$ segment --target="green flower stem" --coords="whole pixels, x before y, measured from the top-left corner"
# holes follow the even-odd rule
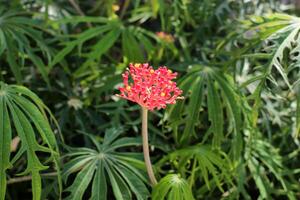
[[[146,108],[142,107],[142,129],[143,147],[144,159],[147,170],[148,175],[152,185],[154,185],[153,186],[157,184],[157,181],[154,175],[150,158],[149,150],[148,137],[148,129],[147,125],[148,121],[148,111]]]

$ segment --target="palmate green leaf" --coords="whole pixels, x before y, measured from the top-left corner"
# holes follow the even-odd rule
[[[145,61],[144,53],[141,50],[140,44],[144,44],[144,46],[148,53],[150,53],[152,49],[151,43],[140,31],[140,30],[134,27],[129,27],[122,32],[122,50],[124,54],[125,57],[132,62],[141,62]]]
[[[27,158],[27,166],[24,172],[19,175],[22,175],[30,173],[32,177],[32,187],[33,199],[40,199],[41,195],[41,187],[42,189],[41,178],[39,172],[48,168],[48,166],[42,164],[36,154],[37,151],[46,152],[50,154],[49,160],[54,162],[59,173],[58,157],[59,157],[57,144],[53,133],[51,129],[47,118],[45,114],[44,106],[41,101],[40,103],[34,94],[25,88],[13,85],[7,85],[1,82],[0,83],[0,117],[1,123],[5,123],[1,127],[0,131],[1,141],[5,142],[5,144],[0,143],[1,156],[2,161],[0,165],[1,181],[0,179],[1,187],[0,199],[4,199],[5,196],[6,180],[5,170],[25,153]],[[12,124],[21,140],[21,146],[16,155],[11,161],[10,158],[10,146],[12,134]],[[47,144],[43,146],[37,143],[36,135],[41,135],[42,142]],[[59,179],[59,188],[61,189],[60,175],[58,175]],[[22,91],[27,91],[25,95]],[[39,102],[35,104],[32,102]]]
[[[22,80],[22,68],[24,65],[24,58],[28,57],[29,60],[35,65],[45,81],[49,84],[48,76],[49,69],[46,67],[41,58],[36,55],[36,51],[34,46],[37,46],[39,50],[42,54],[46,55],[50,62],[52,52],[44,41],[42,34],[42,28],[37,29],[38,25],[30,18],[26,18],[26,13],[10,10],[6,11],[2,9],[0,11],[1,28],[0,29],[0,45],[1,43],[0,55],[6,52],[7,61],[14,76],[19,84]],[[18,57],[18,54],[23,55]]]
[[[293,23],[297,22],[298,18],[290,15],[276,13],[272,13],[262,16],[249,16],[249,19],[247,20],[242,21],[242,26],[244,29],[248,29],[250,31],[247,33],[251,32],[250,37],[245,35],[244,37],[252,39],[255,38],[266,39],[275,32],[279,31],[281,29],[286,27]]]
[[[288,76],[292,69],[290,69],[298,65],[299,55],[300,50],[299,45],[300,44],[299,31],[300,18],[289,15],[275,13],[262,16],[255,16],[249,17],[249,20],[245,20],[242,28],[245,30],[241,38],[247,49],[244,53],[251,53],[246,55],[240,55],[239,59],[243,57],[251,58],[251,62],[254,59],[261,66],[253,69],[255,70],[254,76],[249,73],[247,80],[243,83],[241,87],[245,87],[252,83],[258,82],[257,88],[253,91],[250,91],[252,94],[249,99],[254,100],[252,112],[252,125],[256,126],[262,104],[261,94],[268,85],[267,80],[271,81],[276,87],[281,86],[281,80],[276,77],[278,73],[285,83],[291,91],[295,83],[290,82],[294,79]],[[260,62],[261,58],[269,60],[266,62]],[[254,49],[258,45],[260,49]]]
[[[115,43],[121,39],[122,43],[122,47],[123,55],[128,59],[132,61],[137,61],[142,62],[145,58],[143,51],[141,51],[141,46],[145,49],[145,53],[147,53],[149,58],[154,50],[154,48],[151,41],[155,39],[155,34],[140,27],[131,25],[125,26],[123,22],[118,19],[108,19],[107,17],[105,21],[103,18],[98,19],[98,17],[93,19],[93,17],[79,17],[74,16],[75,21],[73,22],[71,19],[61,21],[57,21],[57,23],[73,23],[77,24],[79,22],[95,22],[95,26],[81,33],[72,37],[70,41],[64,43],[64,48],[57,53],[49,67],[52,67],[56,64],[61,62],[67,54],[68,55],[77,46],[79,50],[79,55],[85,57],[86,59],[82,67],[79,68],[75,73],[76,76],[81,76],[87,74],[86,69],[92,66],[94,62],[99,61],[103,55],[104,55],[112,48]],[[89,40],[95,40],[94,44],[88,49],[84,49],[82,53],[82,45]],[[76,21],[77,18],[80,20]],[[96,69],[93,68],[92,71]]]
[[[269,14],[261,17],[255,16],[250,17],[250,20],[244,21],[245,36],[250,32],[252,36],[249,38],[246,37],[246,40],[249,39],[252,41],[263,41],[271,43],[271,45],[263,45],[264,49],[269,55],[269,61],[263,69],[263,74],[262,81],[265,81],[267,77],[273,73],[274,68],[280,75],[289,88],[292,89],[291,84],[288,79],[288,70],[283,66],[287,65],[283,63],[286,58],[285,52],[290,51],[288,57],[292,57],[297,51],[299,54],[299,32],[300,18],[289,15],[274,13],[276,14]]]
[[[49,66],[51,68],[58,63],[59,63],[63,60],[65,56],[71,52],[76,46],[78,46],[80,50],[79,53],[81,53],[81,49],[80,47],[87,41],[94,37],[99,36],[99,35],[108,31],[112,29],[112,26],[110,25],[102,25],[97,27],[96,27],[88,30],[75,36],[75,40],[68,42],[65,43],[65,47],[56,54]]]
[[[44,120],[44,116],[34,104],[28,101],[27,102],[25,98],[15,95],[11,96],[15,97],[15,101],[23,110],[29,117],[39,133],[45,143],[50,147],[49,149],[51,153],[51,160],[52,158],[58,173],[58,183],[60,191],[62,190],[62,186],[60,174],[59,157],[59,155],[57,151],[58,147],[55,136],[54,135],[49,124]]]
[[[172,126],[174,141],[175,139],[176,144],[182,144],[181,140],[182,142],[190,140],[189,137],[191,134],[186,135],[182,136],[178,134],[178,126],[183,123],[185,122],[183,116],[178,114],[184,112],[185,105],[183,100],[182,100],[180,101],[179,101],[174,105],[169,106],[166,113],[164,117],[164,120],[168,120],[173,123],[170,124],[171,128]],[[190,87],[191,89],[195,80],[197,81],[197,74],[196,76],[194,72],[194,75],[188,74],[190,75],[185,76],[181,79],[179,81],[179,86],[182,90],[183,92],[182,96],[187,97],[190,91]],[[194,108],[195,104],[191,104],[189,107],[194,110],[199,111],[200,107],[195,107]],[[190,124],[191,127],[187,127],[184,129],[192,130],[192,128],[196,125],[194,124]],[[193,93],[190,95],[193,95],[195,99],[199,98]],[[187,133],[187,131],[184,132]],[[197,119],[192,119],[195,120]]]
[[[167,110],[165,120],[168,120],[170,125],[175,133],[175,139],[178,138],[180,147],[185,145],[194,138],[198,138],[202,135],[196,131],[198,127],[202,125],[199,122],[199,117],[204,107],[206,101],[208,112],[208,117],[211,123],[211,124],[208,134],[212,133],[214,134],[213,141],[214,148],[219,148],[224,138],[224,117],[226,114],[229,123],[228,130],[229,133],[233,133],[236,139],[232,151],[235,158],[239,157],[238,155],[241,151],[241,146],[242,138],[240,134],[241,126],[242,126],[241,117],[240,102],[242,101],[232,82],[228,80],[226,76],[217,69],[212,67],[198,65],[194,65],[191,71],[179,81],[179,87],[183,89],[185,98],[185,100],[179,102]],[[184,124],[184,131],[179,134],[178,128]]]
[[[16,105],[12,104],[8,104],[10,112],[11,112],[13,121],[19,136],[22,142],[21,145],[21,151],[22,149],[26,149],[28,162],[26,170],[21,174],[26,174],[30,173],[32,177],[32,185],[33,199],[37,199],[36,200],[40,199],[41,195],[41,178],[39,174],[40,171],[43,170],[47,169],[48,167],[43,165],[39,160],[37,157],[36,152],[38,151],[42,151],[50,153],[50,151],[48,148],[40,146],[36,141],[33,129],[26,117]]]
[[[137,141],[135,138],[119,138],[119,137],[123,130],[122,128],[113,128],[107,130],[102,143],[100,143],[93,135],[88,135],[92,142],[95,146],[95,150],[87,148],[70,148],[70,152],[65,156],[71,160],[65,165],[63,176],[67,180],[69,175],[73,173],[78,172],[74,181],[70,187],[66,190],[71,193],[66,199],[81,199],[89,185],[92,185],[91,199],[110,199],[108,195],[108,188],[111,187],[114,195],[117,200],[131,200],[134,194],[137,200],[146,200],[149,196],[149,192],[145,184],[146,180],[145,175],[140,170],[144,168],[143,162],[131,156],[126,152],[117,152],[116,150],[127,146],[140,144],[140,137]],[[84,185],[78,185],[84,182]]]
[[[292,189],[288,181],[287,177],[284,177],[283,170],[284,167],[282,162],[283,158],[279,153],[277,149],[276,149],[268,142],[258,138],[254,139],[246,150],[245,158],[247,162],[247,166],[249,169],[253,178],[256,183],[256,185],[260,191],[260,194],[262,198],[266,199],[270,198],[273,192],[274,182],[271,177],[274,177],[278,182],[289,199],[294,200],[296,199],[296,195]],[[278,188],[275,189],[278,190]]]
[[[287,85],[291,88],[287,75],[287,74],[283,67],[281,63],[284,57],[284,51],[287,49],[292,49],[293,44],[298,41],[297,37],[300,29],[299,24],[300,26],[300,18],[299,21],[297,24],[293,24],[291,27],[287,27],[285,31],[290,31],[288,35],[276,49],[273,55],[272,54],[272,58],[268,67],[268,72],[271,73],[271,70],[274,66],[283,78]]]
[[[52,121],[55,123],[56,127],[58,127],[58,124],[55,118],[49,109],[36,94],[31,91],[25,87],[15,85],[11,85],[9,89],[15,94],[10,94],[15,97],[15,101],[27,114],[33,123],[43,139],[43,141],[47,144],[50,149],[51,153],[51,157],[53,161],[58,172],[58,178],[59,190],[62,191],[62,186],[60,174],[58,147],[55,137],[48,122],[43,119],[47,119],[47,114],[49,114]],[[26,101],[25,97],[29,98],[32,101]],[[19,96],[14,93],[22,94],[24,96]],[[63,139],[61,135],[62,142]]]
[[[208,189],[210,189],[210,180],[213,180],[220,190],[223,191],[222,185],[223,181],[225,183],[231,184],[231,180],[230,169],[231,164],[228,159],[224,154],[219,151],[213,151],[211,146],[198,144],[193,146],[188,147],[177,150],[163,157],[157,164],[158,168],[167,162],[174,163],[178,163],[176,168],[179,172],[183,173],[182,176],[186,177],[190,182],[191,187],[196,180],[203,178],[204,181]],[[189,163],[194,163],[195,165],[192,170],[188,169]],[[196,178],[191,176],[193,176],[188,174],[197,174]]]
[[[15,101],[24,111],[29,117],[32,121],[43,139],[50,147],[53,147],[58,148],[57,145],[55,137],[52,132],[50,125],[43,120],[43,115],[33,103],[26,101],[26,99],[22,97],[16,95],[12,95],[15,99]]]
[[[193,200],[194,198],[191,190],[186,180],[185,180],[178,175],[174,174],[169,174],[160,180],[158,184],[154,187],[152,194],[152,199],[155,200]]]

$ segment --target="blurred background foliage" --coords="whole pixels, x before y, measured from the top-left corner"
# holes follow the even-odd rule
[[[17,84],[25,86],[35,93],[52,112],[51,120],[59,148],[59,154],[54,153],[51,146],[36,134],[37,143],[48,146],[56,164],[60,154],[61,177],[55,179],[57,167],[48,164],[48,154],[38,152],[30,162],[43,166],[37,169],[40,175],[29,173],[29,179],[19,179],[18,173],[26,169],[27,157],[17,154],[20,160],[5,158],[1,167],[1,175],[6,172],[7,182],[6,199],[31,199],[32,193],[37,198],[37,191],[41,190],[42,199],[124,199],[146,199],[150,197],[156,199],[300,199],[300,156],[299,152],[300,112],[300,17],[300,2],[295,0],[128,0],[0,0],[0,80],[8,84]],[[152,112],[150,116],[149,129],[152,157],[156,174],[162,181],[152,190],[148,183],[143,162],[140,133],[140,112],[138,106],[115,96],[121,83],[121,74],[131,62],[148,62],[155,67],[164,65],[178,72],[178,85],[184,92],[184,99],[166,109]],[[16,107],[27,115],[26,123],[36,124],[37,116],[30,118],[30,99],[27,107],[16,102]],[[14,143],[11,154],[22,148],[23,141],[18,145],[18,128],[10,128]],[[7,144],[0,152],[2,157],[7,149]],[[21,91],[13,91],[16,99]],[[11,117],[11,123],[15,123],[16,115]],[[42,184],[33,184],[40,181],[33,176],[41,178]],[[5,92],[0,89],[0,101]],[[6,108],[1,116],[8,116]],[[46,171],[43,164],[50,166]],[[8,167],[11,162],[14,167]]]

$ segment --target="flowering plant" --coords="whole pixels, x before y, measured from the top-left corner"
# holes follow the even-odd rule
[[[181,99],[184,97],[181,97],[182,91],[177,87],[175,82],[171,80],[176,79],[177,73],[172,72],[171,70],[164,66],[160,67],[156,70],[151,66],[147,63],[141,64],[137,63],[135,64],[130,64],[126,72],[122,74],[123,78],[124,87],[119,88],[121,94],[117,95],[121,97],[137,103],[142,107],[142,130],[143,146],[144,158],[147,170],[148,175],[153,186],[158,182],[157,181],[154,175],[152,167],[149,153],[148,134],[147,127],[148,119],[148,110],[151,110],[165,108],[167,104],[175,104],[177,99]]]
[[[181,99],[180,94],[183,92],[176,86],[176,82],[171,80],[176,78],[177,74],[176,72],[174,73],[166,67],[160,67],[155,71],[151,65],[150,67],[148,63],[143,64],[130,64],[129,68],[123,75],[123,79],[124,87],[120,88],[121,93],[119,96],[129,100],[137,103],[143,107],[147,108],[148,110],[152,110],[156,109],[165,108],[167,104],[172,104],[176,103],[176,99]],[[132,82],[129,82],[129,75],[131,76]]]

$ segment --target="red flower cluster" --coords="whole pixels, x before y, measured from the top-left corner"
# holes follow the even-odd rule
[[[121,97],[137,103],[143,107],[147,108],[148,110],[152,110],[156,109],[165,108],[167,104],[172,104],[176,103],[176,99],[183,98],[179,96],[183,92],[175,85],[177,84],[171,80],[176,78],[177,73],[174,73],[166,67],[159,67],[156,71],[150,65],[146,63],[144,64],[130,64],[129,68],[123,75],[122,73],[124,86],[119,89],[121,93],[119,96]],[[129,81],[129,74],[131,78]]]

